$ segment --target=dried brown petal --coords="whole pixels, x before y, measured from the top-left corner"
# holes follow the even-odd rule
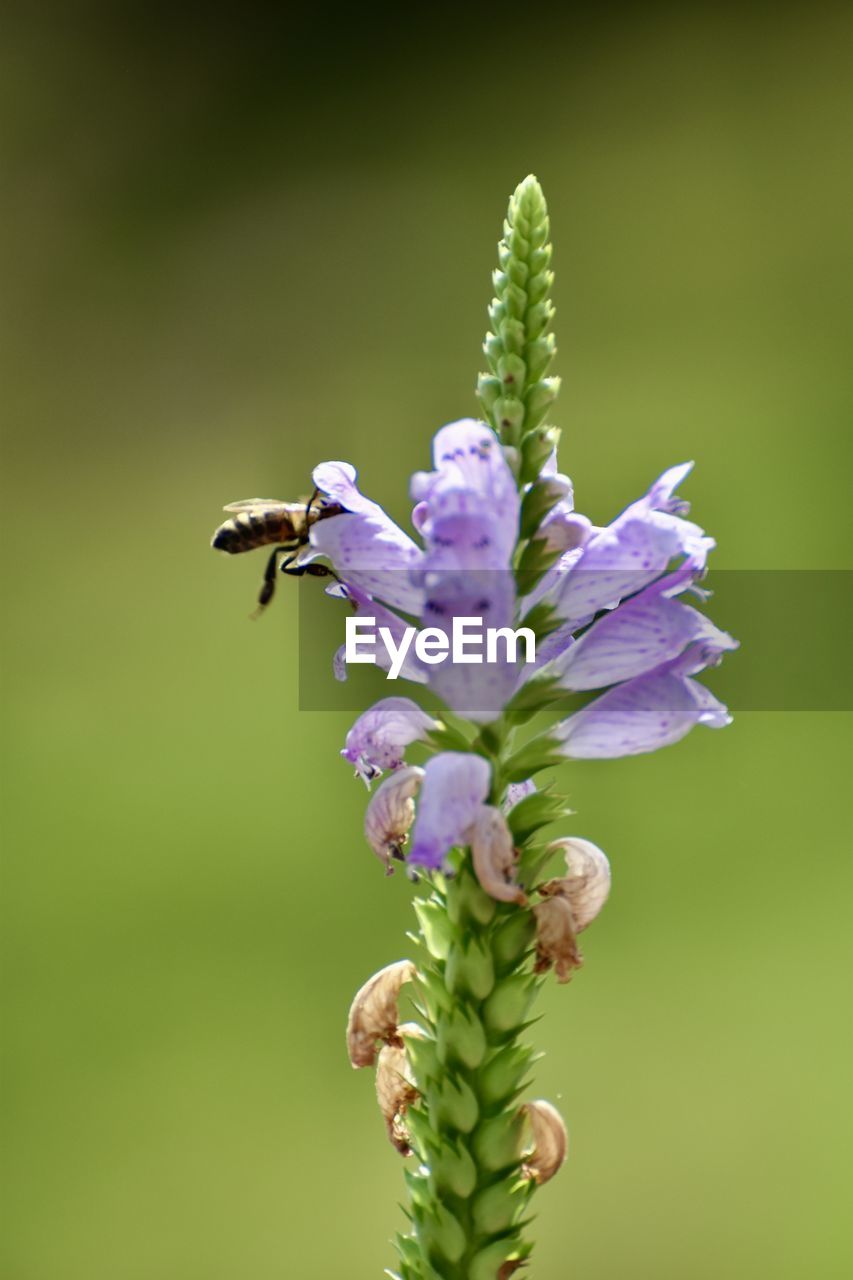
[[[568,1147],[568,1135],[564,1121],[555,1107],[547,1101],[537,1100],[526,1104],[522,1109],[526,1116],[531,1128],[533,1143],[532,1149],[526,1154],[522,1168],[522,1174],[540,1185],[550,1180],[558,1171],[566,1159]]]
[[[364,826],[365,836],[371,847],[386,867],[388,875],[392,872],[391,858],[402,860],[402,849],[415,817],[414,799],[420,787],[425,771],[415,765],[396,770],[384,779],[369,801],[365,816]]]
[[[401,960],[387,966],[371,977],[357,993],[350,1008],[347,1030],[347,1046],[351,1064],[356,1068],[371,1066],[377,1061],[377,1042],[387,1043],[398,1040],[398,1025],[399,1017],[397,1004],[400,988],[416,974],[416,966],[410,960]]]
[[[548,853],[561,852],[565,859],[567,873],[565,877],[554,879],[538,887],[543,896],[562,895],[570,904],[576,933],[583,931],[597,916],[605,903],[610,892],[611,878],[609,862],[603,851],[590,841],[580,838],[566,838],[554,842],[549,846]]]
[[[523,891],[514,881],[518,857],[507,822],[500,810],[491,806],[483,806],[469,833],[473,866],[481,887],[496,900],[526,906],[527,898]]]
[[[404,1157],[410,1154],[409,1136],[405,1123],[405,1114],[408,1107],[418,1096],[405,1050],[402,1046],[394,1044],[384,1044],[378,1055],[376,1077],[376,1095],[390,1141]],[[411,1034],[411,1028],[405,1027],[407,1034]]]
[[[522,1259],[509,1259],[501,1265],[497,1273],[496,1280],[510,1280],[510,1277],[527,1264],[526,1260]]]
[[[558,981],[562,983],[570,981],[573,970],[582,966],[583,957],[577,945],[572,911],[568,900],[558,892],[555,896],[546,896],[543,901],[533,907],[537,928],[536,939],[537,951],[534,969],[536,973],[543,973],[554,967]],[[548,886],[540,886],[539,892],[544,893]]]

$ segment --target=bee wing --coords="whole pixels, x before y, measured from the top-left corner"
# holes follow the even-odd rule
[[[290,504],[276,499],[255,498],[233,502],[222,508],[227,512],[237,512],[251,510],[258,512],[277,510],[283,512],[289,510]]]

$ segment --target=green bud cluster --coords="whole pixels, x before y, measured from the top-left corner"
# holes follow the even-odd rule
[[[484,413],[504,444],[520,450],[520,477],[523,483],[536,477],[555,442],[553,428],[540,429],[560,387],[559,379],[546,376],[557,346],[550,328],[555,310],[549,296],[553,282],[548,212],[542,188],[532,174],[521,182],[510,199],[503,236],[498,249],[499,265],[493,276],[495,295],[489,308],[490,328],[483,345],[490,371],[479,376],[477,390]]]
[[[483,892],[466,858],[454,879],[438,878],[431,896],[416,903],[424,954],[419,963],[419,1020],[426,1036],[407,1041],[407,1051],[420,1097],[405,1116],[418,1167],[407,1172],[411,1232],[397,1238],[400,1280],[494,1280],[502,1266],[526,1259],[531,1248],[522,1235],[533,1183],[521,1176],[522,1120],[519,1104],[534,1052],[519,1041],[538,983],[527,962],[533,941],[534,921],[531,912],[496,902]]]

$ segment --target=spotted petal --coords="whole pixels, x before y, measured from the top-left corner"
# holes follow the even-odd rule
[[[672,597],[671,592],[682,590],[690,584],[692,569],[688,568],[662,578],[600,618],[553,664],[560,672],[560,683],[566,690],[577,691],[601,688],[637,677],[677,657],[690,644],[700,640],[713,644],[720,652],[736,647],[736,642],[718,628],[702,613]]]
[[[486,425],[469,418],[445,426],[436,435],[433,447],[434,471],[415,474],[410,493],[417,504],[414,522],[426,540],[429,566],[435,568],[503,569],[509,567],[517,538],[520,504],[516,483],[497,437]]]
[[[341,752],[343,758],[355,765],[357,771],[367,784],[386,770],[399,768],[404,762],[405,748],[415,741],[423,738],[438,724],[410,699],[403,697],[388,697],[377,702],[357,719],[347,735],[345,748]]]
[[[693,644],[678,658],[646,674],[615,686],[561,723],[551,732],[562,744],[562,753],[571,758],[613,758],[649,752],[679,741],[696,723],[719,729],[731,722],[727,708],[706,689],[690,677],[718,660],[721,653],[714,645]]]

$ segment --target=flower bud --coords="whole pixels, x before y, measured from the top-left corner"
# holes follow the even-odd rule
[[[392,874],[391,858],[402,861],[404,857],[402,850],[415,817],[414,798],[420,787],[425,771],[415,766],[409,766],[392,773],[380,784],[368,803],[364,823],[365,836],[371,847],[386,867],[386,874]]]
[[[347,1044],[350,1060],[354,1068],[372,1066],[376,1062],[377,1042],[399,1044],[398,1026],[399,1018],[397,1002],[401,987],[416,975],[416,967],[410,960],[402,960],[387,966],[372,976],[357,993],[350,1008],[347,1030]]]
[[[531,1129],[533,1146],[526,1154],[522,1170],[524,1176],[540,1185],[548,1181],[555,1175],[566,1159],[568,1146],[568,1135],[564,1121],[554,1106],[547,1101],[539,1100],[525,1104],[522,1108]]]
[[[384,1044],[380,1050],[377,1061],[376,1082],[377,1099],[391,1143],[404,1156],[411,1154],[408,1129],[405,1124],[405,1114],[407,1109],[419,1096],[412,1078],[404,1047],[392,1044]]]
[[[496,807],[485,805],[481,810],[473,825],[469,837],[471,846],[473,866],[481,887],[492,897],[499,901],[515,903],[523,907],[528,903],[523,890],[513,882],[518,856],[513,844],[511,832],[504,816]]]

